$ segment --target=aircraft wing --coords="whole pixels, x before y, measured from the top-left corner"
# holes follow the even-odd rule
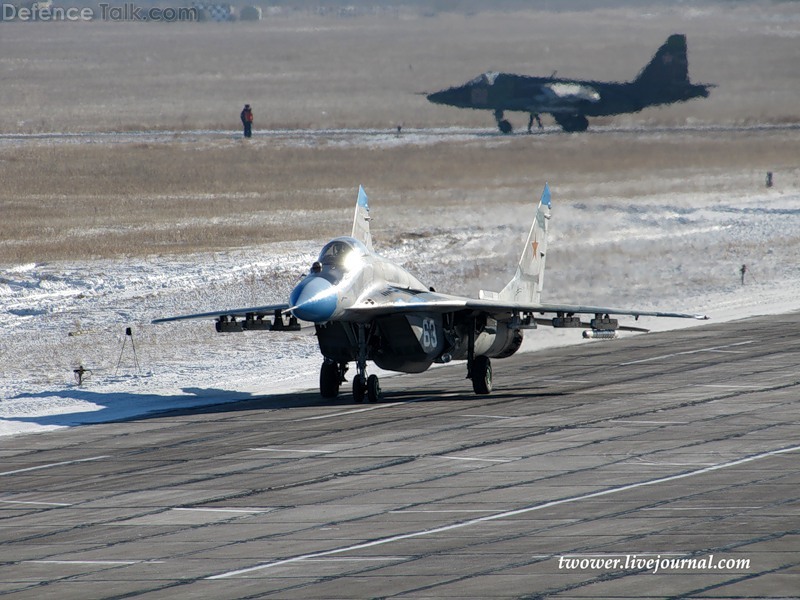
[[[595,306],[551,304],[534,304],[516,303],[492,299],[474,299],[430,292],[409,296],[399,295],[390,300],[378,303],[365,303],[350,307],[343,316],[344,319],[363,320],[383,315],[420,312],[441,313],[465,311],[470,310],[485,313],[499,321],[510,321],[515,315],[534,314],[559,314],[570,316],[577,314],[632,316],[636,318],[644,316],[699,319],[704,320],[709,318],[705,315],[674,312],[653,311]]]
[[[154,324],[174,321],[194,319],[215,318],[225,317],[232,318],[244,318],[249,315],[260,317],[272,315],[277,311],[284,311],[291,307],[287,304],[279,304],[275,305],[270,305],[255,307],[234,309],[221,311],[216,311],[160,318],[150,322]]]
[[[672,312],[639,310],[635,309],[594,306],[558,304],[517,304],[494,300],[484,299],[480,300],[473,300],[468,303],[469,308],[482,309],[499,320],[503,320],[502,315],[516,312],[525,313],[556,314],[562,313],[568,316],[579,314],[593,314],[631,316],[636,318],[643,316],[679,318],[686,318],[704,320],[709,319],[706,315]]]

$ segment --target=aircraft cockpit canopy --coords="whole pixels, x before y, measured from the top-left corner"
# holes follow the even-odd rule
[[[319,263],[324,266],[331,266],[342,267],[352,262],[352,261],[368,254],[366,246],[359,241],[353,238],[340,238],[331,241],[322,248],[318,260]]]
[[[474,86],[490,86],[494,84],[500,72],[487,72],[482,74],[470,81],[467,85]]]

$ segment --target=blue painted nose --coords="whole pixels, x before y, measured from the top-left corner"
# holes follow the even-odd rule
[[[290,295],[290,301],[293,307],[292,313],[299,319],[312,322],[324,322],[330,319],[337,306],[337,296],[334,286],[328,281],[321,277],[310,277],[296,286]]]

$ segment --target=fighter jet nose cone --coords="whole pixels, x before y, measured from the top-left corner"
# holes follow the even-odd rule
[[[440,91],[441,92],[436,92],[429,94],[426,96],[428,100],[433,103],[444,103],[444,93]]]
[[[330,319],[337,306],[337,295],[333,285],[323,277],[311,277],[298,284],[291,293],[290,298],[293,308],[291,312],[298,318],[310,322],[324,322]]]

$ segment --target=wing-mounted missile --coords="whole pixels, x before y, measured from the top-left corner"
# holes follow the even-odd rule
[[[269,328],[270,331],[297,331],[302,330],[297,318],[291,314],[288,315],[288,320],[284,319],[283,314],[281,310],[275,310],[274,313],[273,320]],[[250,326],[245,328],[250,329]]]
[[[245,330],[250,331],[299,331],[301,327],[297,318],[293,315],[289,314],[288,319],[284,319],[284,315],[282,309],[277,309],[273,311],[272,319],[266,314],[258,312],[246,312],[243,320],[237,320],[237,315],[219,315],[216,321],[215,326],[216,331],[220,333],[237,333]]]

